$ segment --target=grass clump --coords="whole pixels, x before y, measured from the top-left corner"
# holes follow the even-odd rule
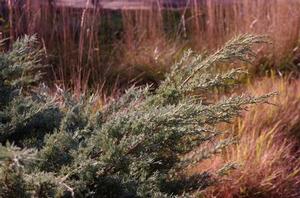
[[[32,83],[37,84],[39,79],[35,70],[40,67],[39,62],[40,52],[31,46],[35,41],[35,37],[26,37],[16,43],[12,51],[0,55],[1,74],[0,79],[0,89],[2,97],[0,112],[1,116],[0,123],[1,142],[0,155],[1,164],[0,173],[0,195],[8,194],[12,197],[17,197],[21,194],[25,197],[162,197],[178,196],[189,193],[197,189],[203,189],[213,183],[213,176],[207,172],[201,172],[188,178],[182,176],[181,171],[191,164],[195,164],[219,152],[235,140],[229,138],[218,142],[216,137],[223,133],[214,129],[217,124],[223,122],[228,122],[239,115],[248,105],[265,102],[270,95],[259,97],[244,96],[232,97],[211,103],[202,95],[208,95],[209,91],[217,86],[233,86],[241,70],[236,69],[220,74],[214,74],[214,68],[221,63],[235,61],[251,61],[254,55],[251,49],[252,44],[264,42],[264,38],[250,35],[242,35],[230,41],[221,49],[207,57],[200,56],[188,51],[178,63],[173,66],[171,72],[155,91],[151,86],[130,88],[119,98],[108,103],[103,109],[95,111],[93,107],[93,99],[89,98],[76,101],[69,97],[65,97],[63,104],[58,105],[41,92],[31,88]],[[195,149],[211,140],[216,140],[216,144],[200,151]]]
[[[231,125],[226,124],[218,127],[221,130],[229,130],[233,132],[239,140],[237,144],[227,147],[221,155],[215,156],[204,162],[200,163],[196,166],[192,167],[188,170],[188,174],[190,175],[209,170],[213,172],[218,170],[225,165],[231,162],[238,164],[235,170],[231,170],[228,175],[223,176],[215,186],[205,189],[205,197],[218,197],[220,198],[245,197],[275,198],[280,197],[295,198],[300,196],[299,188],[300,186],[299,179],[300,175],[299,146],[299,119],[300,98],[299,91],[299,79],[288,78],[286,77],[279,78],[274,76],[271,78],[265,78],[249,83],[243,87],[239,92],[248,93],[252,95],[258,95],[275,90],[279,92],[278,96],[267,101],[275,105],[270,106],[262,104],[258,105],[253,108],[240,118],[236,119]]]

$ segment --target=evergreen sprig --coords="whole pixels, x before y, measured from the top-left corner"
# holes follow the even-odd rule
[[[252,45],[265,42],[265,38],[251,35],[241,35],[230,41],[222,48],[211,55],[206,56],[198,55],[190,50],[172,68],[166,78],[155,91],[151,86],[129,88],[120,98],[111,101],[102,109],[95,112],[91,100],[85,99],[78,101],[65,97],[65,102],[63,106],[51,102],[43,93],[35,92],[31,89],[32,84],[37,84],[40,79],[40,67],[41,51],[35,48],[36,37],[26,37],[17,41],[11,51],[0,55],[0,140],[4,146],[0,146],[0,196],[8,195],[12,197],[166,197],[185,196],[196,189],[203,189],[212,184],[214,180],[207,171],[189,178],[181,176],[180,171],[189,166],[215,155],[235,140],[229,138],[219,142],[217,137],[224,133],[215,129],[217,123],[228,122],[240,115],[248,105],[266,102],[272,94],[259,97],[244,96],[232,97],[209,104],[205,100],[202,96],[207,94],[209,90],[222,86],[234,86],[240,74],[245,72],[240,69],[234,69],[218,75],[213,68],[225,62],[237,61],[250,62],[255,54],[251,49]],[[216,143],[209,147],[202,146],[214,139]]]

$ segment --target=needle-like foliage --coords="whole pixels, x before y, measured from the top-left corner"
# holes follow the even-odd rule
[[[265,102],[270,95],[260,97],[242,96],[228,98],[208,104],[202,96],[208,94],[211,89],[222,86],[233,86],[243,70],[235,69],[219,74],[214,73],[216,67],[224,62],[239,61],[250,62],[255,55],[251,48],[253,44],[265,42],[264,38],[250,35],[241,35],[230,41],[221,49],[212,55],[206,56],[197,55],[191,51],[187,51],[157,89],[153,90],[151,86],[139,87],[133,87],[127,90],[123,96],[110,102],[102,109],[95,111],[92,104],[92,100],[83,99],[78,102],[66,99],[64,106],[55,104],[38,92],[32,91],[31,84],[37,82],[39,75],[37,71],[41,52],[32,47],[35,42],[35,37],[26,37],[16,43],[11,51],[0,55],[0,89],[1,95],[0,118],[0,140],[5,146],[0,146],[0,195],[4,196],[8,194],[12,197],[77,197],[167,197],[178,196],[196,189],[202,189],[212,184],[213,180],[210,174],[206,172],[186,179],[179,173],[186,167],[211,157],[233,142],[232,138],[219,141],[216,139],[223,133],[214,129],[217,123],[229,122],[240,114],[248,105]],[[215,144],[207,148],[199,149],[203,144],[215,139]],[[14,144],[5,144],[7,141]]]

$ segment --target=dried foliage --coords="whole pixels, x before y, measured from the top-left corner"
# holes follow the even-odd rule
[[[299,56],[300,14],[299,16],[300,3],[296,0],[220,0],[216,1],[206,0],[179,0],[182,4],[179,10],[168,9],[173,0],[132,0],[143,5],[154,5],[146,9],[137,7],[133,9],[126,7],[128,1],[116,1],[110,5],[118,5],[123,10],[104,10],[99,7],[89,10],[89,4],[95,0],[84,3],[68,1],[45,1],[29,0],[15,1],[9,0],[2,3],[5,9],[5,2],[10,2],[6,11],[2,11],[4,22],[2,30],[3,37],[16,38],[25,34],[37,33],[48,53],[48,57],[53,64],[56,82],[67,88],[72,88],[79,93],[87,91],[88,86],[100,89],[102,83],[107,90],[113,90],[115,82],[121,86],[133,80],[143,80],[149,82],[158,82],[164,73],[169,70],[169,67],[188,46],[199,52],[203,50],[213,50],[223,45],[225,41],[240,33],[266,34],[271,37],[272,45],[256,50],[267,59],[263,61],[270,65],[274,63],[279,68],[288,66],[280,63],[291,62],[292,56]],[[82,9],[60,6],[60,2],[75,6],[79,3]],[[255,71],[262,71],[263,67],[255,67]],[[101,4],[109,4],[109,1],[101,1]]]
[[[218,197],[222,198],[243,197],[281,197],[294,198],[299,197],[300,179],[299,142],[299,127],[300,117],[299,113],[300,103],[299,80],[291,79],[285,77],[280,79],[272,77],[260,80],[256,79],[255,84],[249,84],[240,91],[256,95],[275,90],[279,92],[278,96],[268,101],[275,105],[259,105],[253,108],[242,117],[237,119],[232,126],[225,126],[226,129],[234,132],[239,140],[238,144],[229,147],[220,155],[197,165],[190,169],[188,174],[211,170],[217,170],[228,163],[235,164],[235,170],[231,170],[227,176],[223,176],[221,182],[205,192],[206,197]]]

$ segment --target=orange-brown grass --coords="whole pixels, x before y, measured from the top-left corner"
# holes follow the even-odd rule
[[[188,21],[188,25],[187,26],[191,28],[191,37],[197,48],[211,48],[222,45],[227,40],[233,36],[240,33],[247,33],[264,34],[270,36],[272,44],[266,52],[272,56],[272,59],[276,64],[286,58],[295,48],[299,40],[300,28],[300,16],[299,12],[300,6],[300,2],[291,0],[242,0],[226,0],[212,1],[208,0],[203,3],[200,3],[196,0],[192,0],[192,13]]]
[[[296,137],[300,132],[300,88],[299,86],[300,80],[279,79],[275,78],[266,78],[254,84],[249,84],[245,90],[251,94],[258,95],[278,90],[279,94],[270,101],[276,105],[262,105],[252,108],[241,118],[234,122],[234,127],[230,128],[225,126],[224,129],[229,129],[236,135],[239,140],[238,144],[231,146],[222,154],[212,159],[198,165],[190,169],[188,174],[193,174],[205,170],[216,171],[228,163],[234,162],[239,165],[237,169],[230,171],[228,175],[221,177],[220,182],[215,186],[208,189],[204,194],[208,197],[233,198],[234,197],[288,197],[300,197],[300,164],[298,148],[299,143]]]
[[[162,75],[156,73],[167,71],[169,66],[173,63],[177,53],[182,51],[187,46],[199,51],[212,49],[220,46],[227,40],[238,33],[251,33],[266,34],[270,36],[273,43],[264,53],[270,56],[268,60],[276,64],[298,51],[296,47],[299,41],[300,23],[300,2],[296,0],[220,0],[216,1],[208,0],[187,0],[185,6],[178,10],[166,9],[159,5],[159,1],[154,1],[153,8],[137,10],[105,11],[100,8],[92,9],[85,7],[79,9],[64,7],[59,7],[55,5],[40,5],[38,0],[26,0],[24,5],[17,6],[17,1],[8,1],[9,5],[9,13],[8,21],[11,30],[4,34],[14,39],[25,33],[29,34],[37,33],[43,44],[45,50],[52,61],[54,77],[55,81],[67,88],[72,88],[78,92],[84,92],[90,86],[97,87],[105,82],[105,87],[112,88],[118,78],[121,84],[127,84],[131,80],[135,80],[139,75],[147,77],[160,79]]]

